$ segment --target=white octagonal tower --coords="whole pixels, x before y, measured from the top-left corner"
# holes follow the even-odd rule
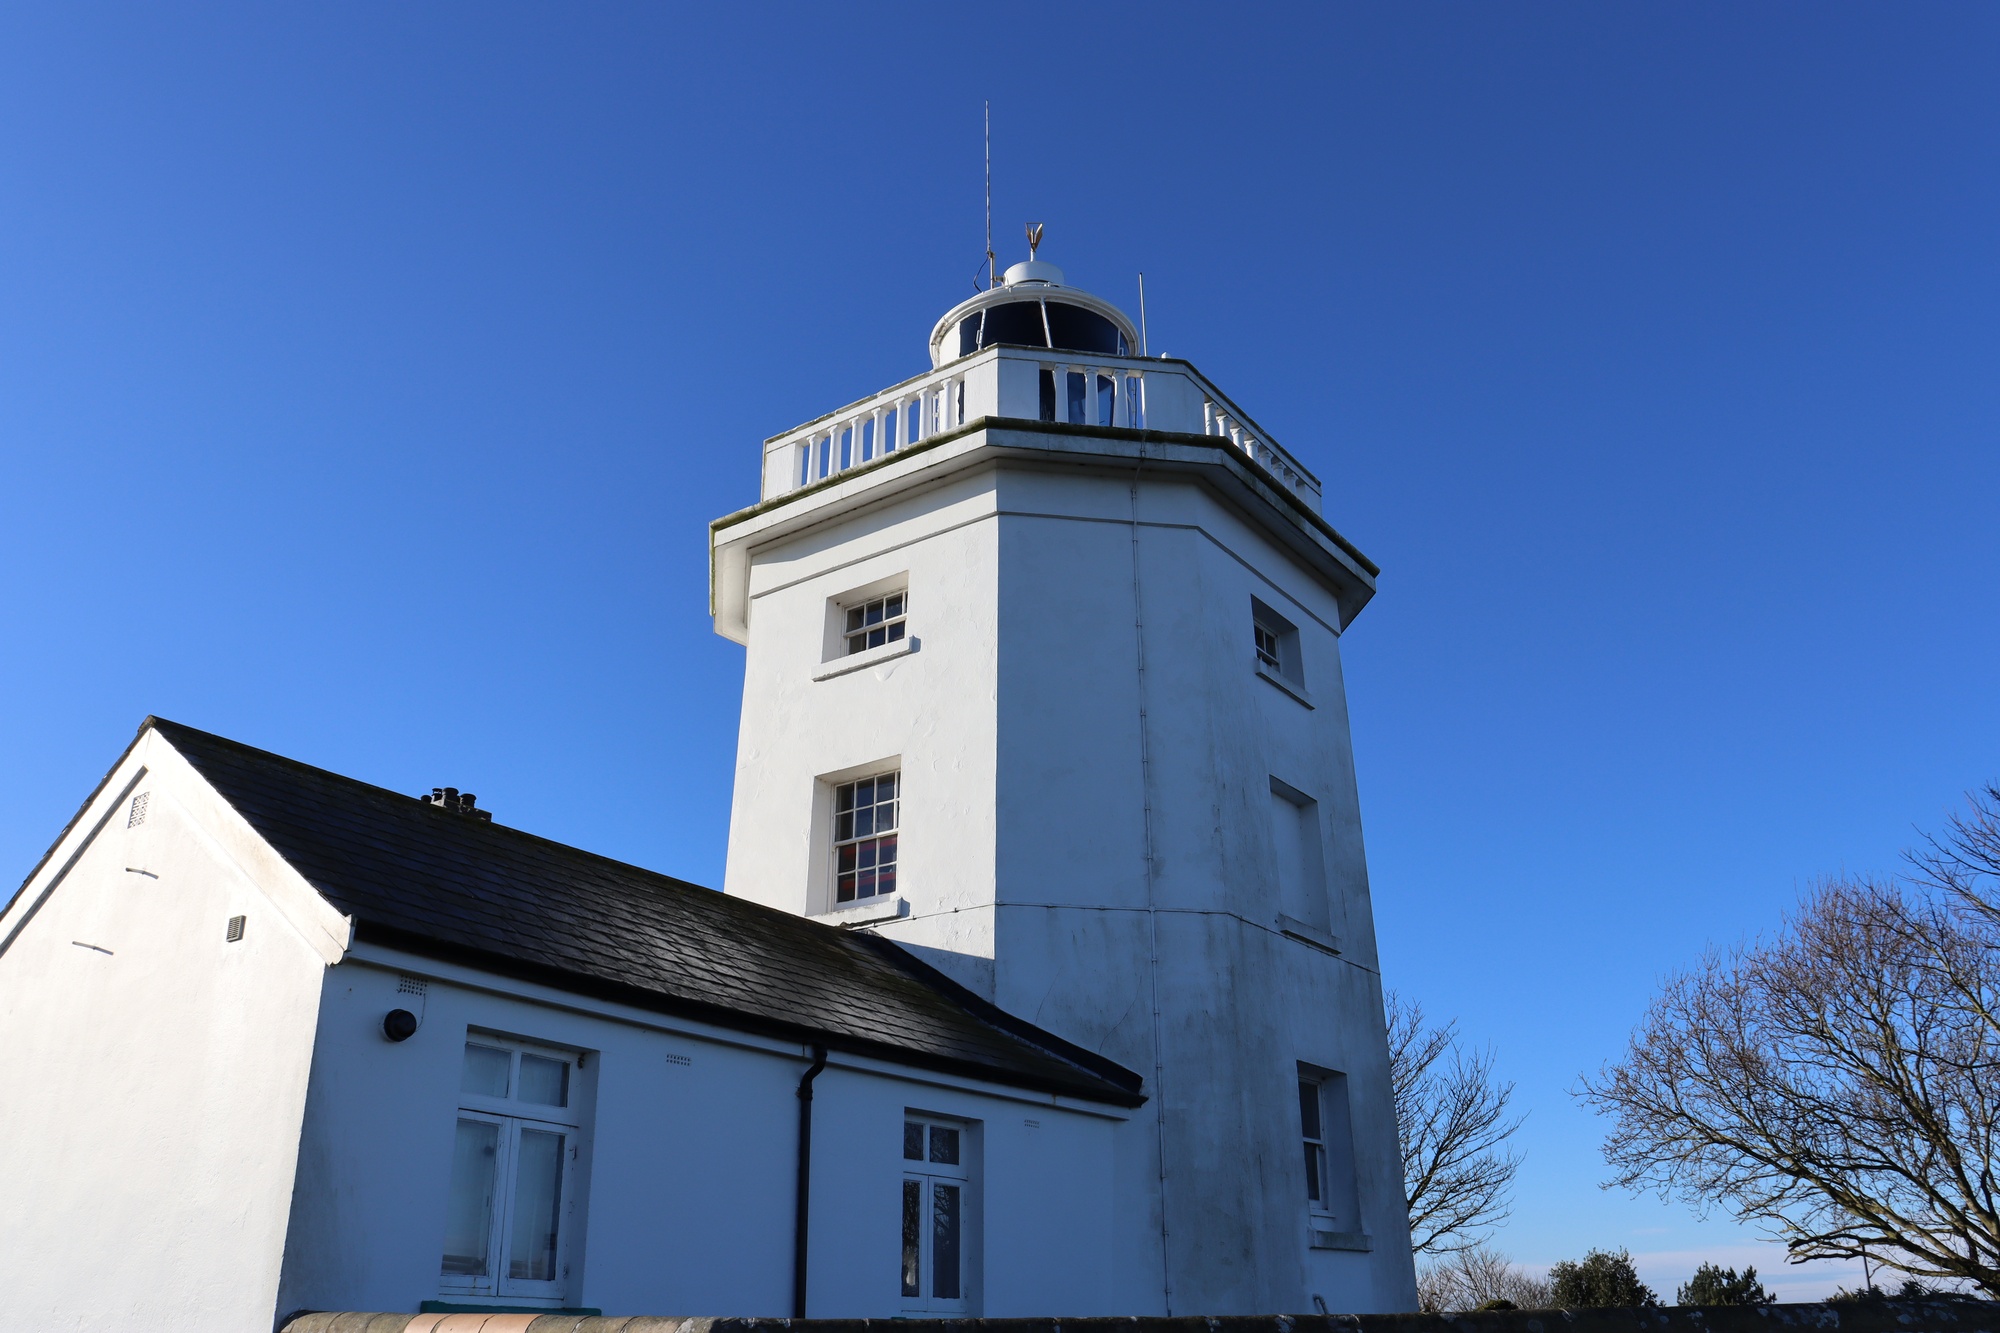
[[[1375,567],[1322,518],[1320,482],[1187,361],[1136,356],[1136,329],[1114,305],[1066,285],[1055,265],[1031,261],[945,315],[931,334],[931,370],[765,442],[761,503],[712,524],[712,609],[717,631],[748,648],[725,891],[830,923],[887,935],[1001,1007],[1146,1075],[1149,1102],[1116,1131],[1120,1230],[1106,1259],[1106,1308],[1040,1314],[1235,1314],[1415,1309],[1415,1290],[1387,1065],[1383,1010],[1338,639],[1372,594]]]

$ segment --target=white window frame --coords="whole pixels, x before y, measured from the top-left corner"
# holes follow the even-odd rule
[[[488,1273],[477,1275],[440,1272],[439,1295],[445,1299],[485,1298],[559,1309],[566,1304],[580,1225],[581,1174],[586,1164],[581,1053],[471,1029],[463,1045],[507,1051],[510,1055],[508,1097],[494,1097],[460,1090],[454,1122],[473,1121],[498,1126],[492,1211],[487,1238]],[[562,1173],[559,1202],[555,1278],[546,1281],[509,1277],[520,1140],[523,1131],[560,1134]],[[566,1064],[566,1106],[556,1107],[522,1101],[517,1096],[523,1054]]]
[[[911,591],[909,570],[903,569],[861,585],[848,587],[827,598],[819,666],[813,672],[815,680],[844,675],[880,661],[916,651],[915,624],[909,613]],[[861,632],[881,630],[882,644],[851,648],[847,623],[849,614],[877,603],[885,603],[900,597],[902,606],[895,617],[886,616],[874,625],[863,625]],[[898,637],[891,638],[892,627]]]
[[[961,1317],[973,1313],[975,1282],[979,1268],[977,1248],[980,1232],[975,1183],[974,1158],[979,1146],[976,1123],[907,1109],[904,1116],[905,1135],[911,1126],[923,1126],[923,1158],[912,1160],[904,1146],[898,1201],[897,1272],[902,1312]],[[958,1190],[958,1297],[934,1296],[937,1275],[935,1253],[935,1208],[939,1190]],[[931,1162],[929,1149],[933,1131],[942,1129],[957,1134],[957,1163]],[[916,1204],[916,1295],[909,1294],[911,1248],[909,1231],[912,1186]]]
[[[898,766],[841,778],[830,783],[830,824],[831,862],[829,867],[828,902],[830,910],[850,909],[877,902],[893,901],[901,895],[901,862],[904,792],[901,770]],[[880,843],[885,837],[894,839],[895,873],[892,887],[886,890],[877,888],[863,896],[859,891],[858,851],[856,897],[841,899],[841,852],[850,847],[863,847],[874,843],[879,857]],[[865,782],[879,784],[884,778],[894,782],[893,822],[886,830],[872,822],[868,834],[841,837],[841,792]],[[879,811],[882,803],[877,799],[869,808]]]
[[[1305,685],[1298,627],[1261,599],[1251,598],[1253,662],[1258,672],[1300,689]]]
[[[841,633],[845,657],[879,648],[884,648],[904,641],[908,629],[909,591],[904,588],[847,603],[841,608],[843,623]],[[867,613],[881,607],[881,614],[874,620],[867,620]]]
[[[1326,1114],[1323,1082],[1302,1069],[1298,1078],[1301,1117],[1302,1161],[1306,1177],[1308,1210],[1316,1216],[1331,1217],[1328,1197],[1330,1184],[1325,1136]],[[1308,1106],[1311,1110],[1313,1124],[1305,1123]]]
[[[1305,1202],[1314,1229],[1353,1233],[1360,1232],[1358,1185],[1346,1075],[1302,1062],[1297,1065],[1302,1169],[1306,1174]],[[1319,1134],[1315,1137],[1303,1120],[1309,1094],[1317,1113]],[[1313,1186],[1313,1169],[1317,1167],[1317,1198]]]
[[[1278,633],[1270,628],[1260,619],[1253,619],[1253,637],[1256,654],[1260,665],[1283,674],[1282,641]]]

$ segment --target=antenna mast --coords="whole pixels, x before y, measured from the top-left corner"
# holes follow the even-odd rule
[[[1141,314],[1141,330],[1142,340],[1141,357],[1149,356],[1146,331],[1146,303],[1144,273],[1140,271],[1138,275],[1139,299]]]
[[[988,288],[995,285],[995,253],[992,242],[991,203],[990,99],[985,102],[985,222],[986,256],[988,263]]]

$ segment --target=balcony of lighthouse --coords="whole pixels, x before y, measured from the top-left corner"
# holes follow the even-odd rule
[[[957,359],[765,441],[761,499],[767,501],[820,484],[990,418],[1064,423],[1082,427],[1220,437],[1317,514],[1321,509],[1320,481],[1188,362],[1170,359],[1107,355],[1046,348],[996,345]]]

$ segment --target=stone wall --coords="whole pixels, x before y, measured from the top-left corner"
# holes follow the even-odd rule
[[[550,1315],[309,1313],[290,1320],[280,1333],[1789,1333],[2000,1333],[2000,1302],[1943,1300],[1895,1300],[1863,1303],[1484,1312],[1449,1315],[1413,1314],[1172,1318],[804,1320]]]

